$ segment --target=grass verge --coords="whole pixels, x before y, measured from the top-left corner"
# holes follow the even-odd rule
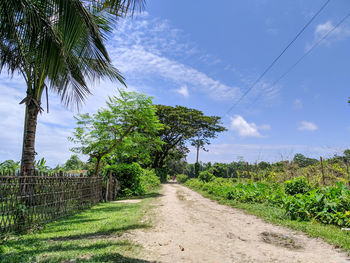
[[[143,198],[141,202],[137,203],[118,203],[114,202],[102,203],[82,212],[56,221],[48,224],[43,228],[33,233],[29,233],[20,235],[9,235],[6,240],[0,241],[0,262],[8,263],[17,262],[115,262],[137,262],[142,263],[147,261],[141,260],[133,257],[141,252],[141,247],[136,245],[122,237],[123,232],[130,230],[150,227],[150,222],[143,222],[142,219],[147,211],[150,207],[150,203],[157,194],[153,193]]]
[[[228,205],[237,208],[241,209],[250,214],[252,214],[262,218],[267,222],[268,222],[283,226],[306,233],[310,237],[322,238],[323,240],[332,245],[336,248],[340,248],[342,250],[346,252],[350,255],[350,232],[343,231],[338,227],[331,225],[326,225],[315,222],[311,222],[299,221],[291,220],[286,217],[283,209],[262,204],[250,203],[242,203],[230,200],[225,199],[221,197],[216,196],[205,191],[184,185],[187,187],[199,193],[203,196],[216,201],[221,204]]]

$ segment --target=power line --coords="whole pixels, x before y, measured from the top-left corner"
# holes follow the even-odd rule
[[[336,29],[345,21],[350,17],[350,13],[349,13],[345,16],[331,29],[320,39],[311,46],[308,51],[303,54],[294,64],[290,67],[278,78],[270,85],[273,86],[275,85],[291,71],[307,56],[311,53],[313,49],[314,49],[324,40]],[[261,96],[262,95],[258,95],[251,105],[254,105]]]
[[[315,14],[305,25],[293,39],[289,43],[282,51],[272,62],[257,79],[236,102],[236,103],[232,105],[226,113],[227,114],[241,102],[242,100],[255,86],[266,74],[280,58],[296,40],[305,30],[311,23],[327,5],[330,1],[331,0],[327,0]]]

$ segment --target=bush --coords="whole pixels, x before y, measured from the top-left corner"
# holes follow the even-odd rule
[[[298,177],[291,180],[289,180],[284,183],[285,193],[291,195],[302,194],[306,193],[311,190],[311,187],[305,177]]]
[[[156,170],[156,174],[160,179],[161,183],[165,183],[169,180],[167,180],[168,176],[168,168],[166,167],[162,167],[157,169]]]
[[[293,220],[304,221],[308,221],[312,220],[326,224],[331,224],[343,227],[350,227],[350,190],[342,183],[337,183],[337,185],[310,190],[305,193],[298,193],[294,195],[286,195],[285,189],[296,192],[301,192],[311,188],[303,179],[290,181],[287,187],[283,187],[276,183],[273,184],[264,182],[236,183],[230,180],[217,178],[207,183],[197,179],[190,179],[184,184],[195,190],[200,190],[221,198],[243,203],[264,203],[271,206],[282,207],[289,218]]]
[[[155,190],[160,187],[161,184],[158,176],[156,176],[155,172],[152,168],[152,170],[145,170],[147,169],[143,170],[143,174],[141,177],[141,185],[145,191],[149,192],[153,190]]]
[[[211,173],[208,171],[204,171],[200,173],[198,178],[200,178],[198,179],[204,182],[209,182],[215,179],[215,176]]]
[[[143,195],[146,191],[144,187],[143,187],[141,183],[143,172],[143,170],[138,163],[126,164],[125,162],[120,164],[111,165],[106,167],[106,171],[107,173],[111,172],[113,177],[119,181],[120,185],[120,190],[118,195],[123,197],[135,195]]]
[[[176,176],[177,183],[178,182],[182,184],[186,182],[188,180],[188,176],[184,174],[179,174],[177,175]]]
[[[299,194],[286,198],[284,202],[284,207],[288,216],[292,219],[302,221],[315,220],[327,224],[332,224],[346,227],[350,227],[350,191],[343,183],[338,183],[336,187],[326,187],[319,189],[315,189],[305,194]]]

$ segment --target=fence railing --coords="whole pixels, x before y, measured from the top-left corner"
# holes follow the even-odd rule
[[[57,218],[89,207],[102,200],[102,177],[84,177],[62,176],[0,176],[0,235],[3,233],[16,231],[25,229],[41,223],[45,223],[53,220]]]

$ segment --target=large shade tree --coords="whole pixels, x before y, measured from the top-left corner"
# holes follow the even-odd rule
[[[155,149],[153,153],[153,168],[158,169],[162,168],[168,160],[180,160],[184,158],[189,151],[188,147],[188,143],[190,143],[196,147],[198,153],[199,149],[203,149],[205,145],[210,143],[210,139],[215,138],[218,133],[226,130],[226,128],[221,125],[221,118],[216,116],[205,116],[202,111],[181,106],[174,106],[176,107],[161,105],[156,105],[157,109],[157,115],[160,122],[164,125],[163,129],[159,131],[159,135],[163,142],[160,149]]]
[[[48,90],[52,91],[60,96],[63,103],[68,106],[79,105],[90,93],[88,83],[103,78],[108,78],[114,81],[116,80],[124,84],[123,78],[112,64],[104,43],[106,36],[111,30],[112,20],[126,14],[143,5],[143,0],[102,0],[98,1],[68,0],[8,0],[0,2],[0,72],[7,68],[9,74],[20,73],[26,82],[26,97],[20,102],[26,105],[21,166],[23,171],[30,175],[34,173],[35,138],[38,114],[42,111],[42,98],[44,94],[48,99]]]

